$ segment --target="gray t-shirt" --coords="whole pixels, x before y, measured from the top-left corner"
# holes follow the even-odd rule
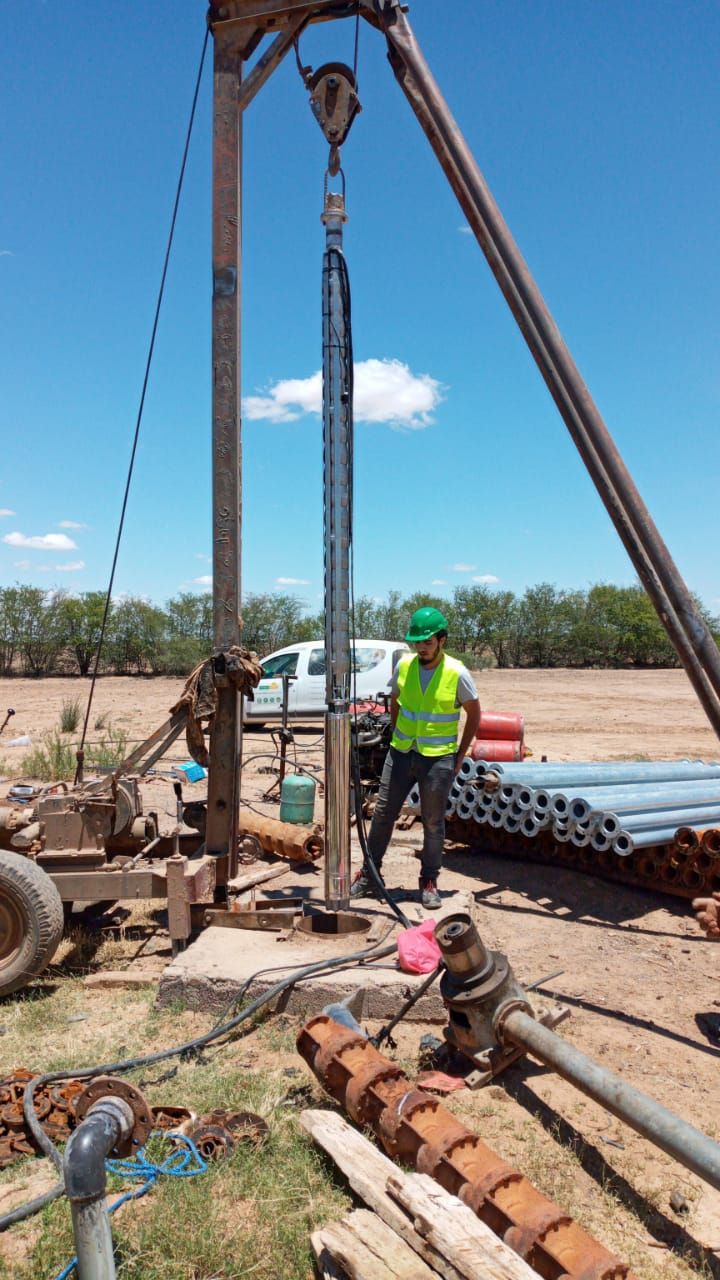
[[[461,706],[468,701],[477,699],[478,695],[473,679],[466,667],[462,665],[459,673],[456,700],[456,706]],[[424,694],[437,668],[428,669],[418,664],[421,689]],[[398,663],[393,671],[390,684],[391,694],[396,697],[398,690],[398,672],[400,663]]]

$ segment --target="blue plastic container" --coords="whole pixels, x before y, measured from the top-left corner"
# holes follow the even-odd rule
[[[308,825],[313,822],[316,784],[314,779],[305,775],[294,774],[286,777],[282,783],[281,792],[280,817],[281,821],[303,825]]]

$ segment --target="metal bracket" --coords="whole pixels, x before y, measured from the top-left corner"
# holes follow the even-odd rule
[[[499,1074],[514,1062],[525,1055],[525,1051],[515,1046],[505,1047],[499,1044],[468,1056],[459,1045],[455,1044],[451,1033],[452,1027],[445,1027],[443,1033],[448,1043],[476,1066],[475,1070],[465,1077],[465,1086],[470,1089],[476,1089],[487,1085]],[[570,1008],[562,1005],[544,1006],[537,1006],[530,1002],[535,1020],[549,1029],[553,1029],[570,1016]]]

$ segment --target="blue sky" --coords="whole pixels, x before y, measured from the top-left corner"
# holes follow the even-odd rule
[[[702,2],[565,3],[414,0],[409,13],[420,43],[638,486],[689,585],[714,609],[720,602],[718,501],[720,380],[719,117],[720,5]],[[107,583],[171,208],[204,28],[204,3],[49,2],[3,8],[0,246],[0,585],[20,581],[81,592]],[[442,591],[483,578],[516,591],[544,579],[565,587],[635,580],[632,569],[461,212],[386,63],[382,38],[361,25],[359,79],[363,109],[343,150],[349,216],[345,239],[353,296],[354,343],[365,417],[396,416],[396,422],[358,421],[356,438],[356,593]],[[294,590],[314,611],[322,594],[322,433],[307,380],[320,369],[321,204],[326,148],[292,59],[286,59],[245,117],[243,391],[250,398],[244,426],[243,591]],[[160,601],[182,590],[201,590],[210,569],[210,71],[207,62],[115,586]],[[352,60],[353,23],[316,26],[301,40],[302,61]]]

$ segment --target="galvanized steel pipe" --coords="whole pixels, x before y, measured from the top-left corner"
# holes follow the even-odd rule
[[[116,1145],[133,1131],[134,1117],[132,1109],[125,1100],[117,1097],[105,1097],[96,1103],[69,1139],[64,1155],[63,1166],[66,1193],[70,1201],[79,1280],[115,1280],[116,1273],[108,1211],[105,1202],[106,1177],[105,1160]]]
[[[720,1191],[720,1145],[682,1119],[614,1073],[596,1063],[574,1046],[540,1024],[528,1014],[518,1010],[509,1012],[502,1022],[501,1033],[503,1042],[516,1045],[537,1058],[609,1111],[711,1185]]]
[[[715,804],[720,806],[720,779],[636,784],[630,781],[626,785],[599,786],[590,788],[582,786],[566,787],[553,791],[545,789],[544,794],[548,795],[551,808],[558,812],[558,804],[565,805],[565,801],[571,810],[574,801],[582,802],[591,811],[629,812],[644,809],[650,810],[688,808],[701,804]],[[578,812],[578,819],[583,820]]]
[[[559,789],[571,786],[594,786],[614,783],[639,782],[689,781],[720,777],[720,763],[683,760],[679,761],[634,762],[576,762],[514,765],[494,764],[486,772],[500,776],[501,785],[517,785],[550,789],[555,786]]]

